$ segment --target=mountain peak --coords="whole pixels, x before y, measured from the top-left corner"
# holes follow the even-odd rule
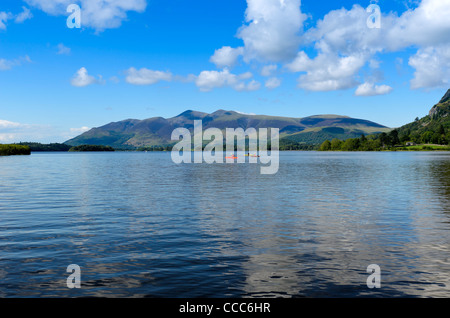
[[[193,120],[196,119],[200,119],[206,116],[207,114],[202,112],[190,110],[187,110],[175,117],[176,118],[180,117],[184,117],[184,118]]]
[[[442,98],[439,103],[433,106],[429,112],[429,116],[432,118],[436,117],[436,116],[440,117],[442,116],[447,117],[450,112],[450,88]]]
[[[439,103],[443,103],[449,100],[450,100],[450,89],[448,89],[446,93],[442,98]]]

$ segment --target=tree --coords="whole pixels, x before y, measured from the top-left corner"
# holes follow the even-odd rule
[[[389,139],[388,135],[384,132],[380,134],[379,139],[383,147],[384,147],[389,144]]]
[[[336,151],[336,150],[340,150],[341,149],[342,141],[336,138],[334,138],[331,142],[331,150]]]
[[[329,140],[325,140],[327,141],[324,141],[321,145],[319,149],[321,151],[327,151],[331,150],[331,142]]]
[[[398,131],[395,129],[389,133],[389,145],[393,146],[399,144],[400,142],[398,135]]]
[[[433,132],[429,131],[424,132],[421,136],[421,139],[423,143],[430,143],[432,139],[433,135]]]
[[[345,140],[341,147],[342,150],[347,151],[354,151],[359,150],[360,145],[360,141],[359,138],[355,138],[353,139],[349,139]]]

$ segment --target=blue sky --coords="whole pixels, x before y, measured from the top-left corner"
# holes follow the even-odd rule
[[[436,0],[410,1],[404,0],[382,1],[242,0],[219,1],[145,0],[7,0],[0,3],[0,143],[25,141],[62,142],[90,128],[129,118],[143,119],[156,116],[171,117],[189,109],[207,112],[223,109],[259,114],[299,117],[321,114],[336,114],[371,120],[390,127],[398,127],[426,114],[450,86],[450,1]],[[72,3],[81,7],[81,28],[68,28],[66,22],[69,15],[65,8]],[[371,3],[379,5],[381,28],[370,28],[367,21],[372,13],[365,10]]]

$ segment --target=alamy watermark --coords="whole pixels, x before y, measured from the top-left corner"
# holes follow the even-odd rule
[[[69,13],[71,13],[67,19],[66,22],[67,27],[71,29],[74,28],[81,28],[81,8],[76,4],[69,4],[66,11]]]
[[[381,10],[379,5],[371,3],[367,8],[366,11],[367,13],[371,13],[366,22],[368,28],[373,29],[380,29],[381,27]]]
[[[245,163],[248,158],[248,163],[262,163],[260,170],[261,174],[274,174],[278,172],[279,166],[279,128],[270,128],[270,152],[268,149],[268,128],[260,128],[258,132],[255,128],[247,128],[244,132],[244,128],[225,128],[226,138],[226,155],[224,159],[223,145],[224,137],[222,131],[217,128],[209,128],[203,131],[202,120],[194,120],[194,136],[192,136],[190,131],[185,128],[177,128],[172,132],[171,139],[179,141],[172,149],[171,157],[174,163],[206,163],[210,164],[215,163]],[[203,147],[203,141],[210,141],[207,145]],[[246,141],[248,141],[248,151],[246,151]],[[235,140],[237,140],[237,147],[235,147]],[[236,149],[237,155],[234,154]]]
[[[81,269],[79,265],[76,264],[72,264],[68,266],[66,271],[71,274],[67,279],[66,281],[67,287],[71,289],[76,288],[81,288]]]
[[[381,269],[379,265],[375,264],[372,264],[367,267],[367,273],[368,273],[372,274],[367,278],[366,284],[367,282],[367,287],[372,289],[375,288],[380,288],[381,286]]]

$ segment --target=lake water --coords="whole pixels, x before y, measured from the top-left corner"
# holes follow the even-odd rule
[[[34,153],[30,156],[0,157],[0,297],[63,297],[96,296],[119,297],[439,297],[450,297],[450,153],[411,152],[363,153],[280,152],[280,169],[276,175],[261,175],[259,164],[173,164],[169,153],[147,153],[117,152],[113,153]],[[66,267],[75,263],[81,267],[81,289],[68,289]],[[367,288],[367,266],[377,263],[381,270],[381,288]]]

